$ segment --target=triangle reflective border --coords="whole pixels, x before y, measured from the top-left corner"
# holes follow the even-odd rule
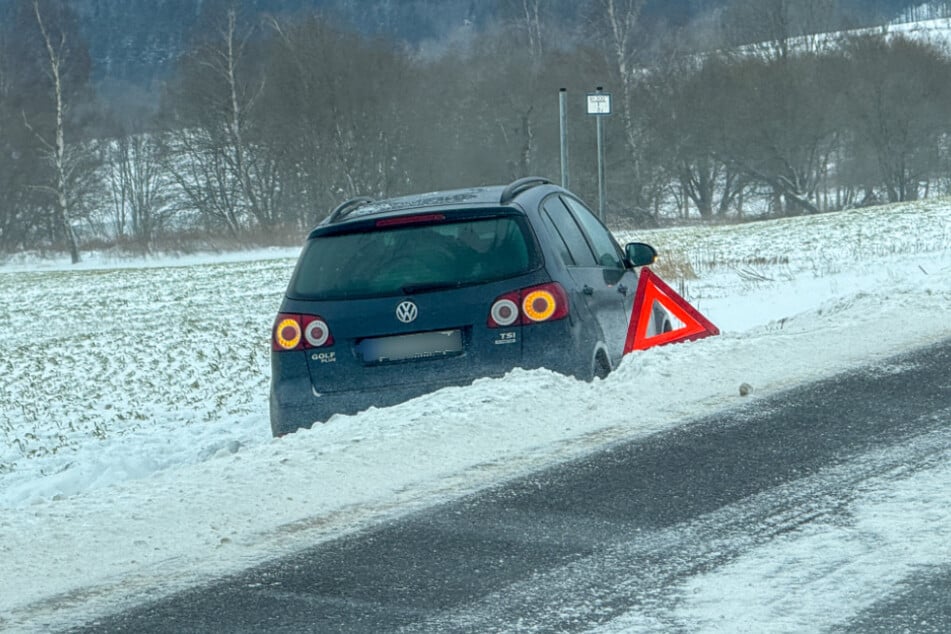
[[[720,333],[719,329],[648,268],[644,267],[640,273],[624,349],[624,354],[637,350],[642,350],[656,346],[685,341],[692,341]],[[648,336],[647,331],[655,302],[657,302],[674,317],[684,325],[669,332]]]

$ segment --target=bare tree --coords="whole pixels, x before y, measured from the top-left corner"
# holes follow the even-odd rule
[[[73,263],[79,262],[80,258],[76,236],[72,226],[70,205],[71,199],[70,184],[79,159],[78,148],[66,145],[66,112],[68,108],[64,76],[68,58],[71,54],[73,45],[66,30],[55,24],[50,24],[48,19],[53,10],[51,3],[55,0],[31,0],[31,7],[41,37],[45,55],[43,69],[51,85],[51,95],[53,103],[54,123],[51,134],[47,134],[32,124],[28,113],[23,112],[24,123],[34,134],[43,147],[54,172],[54,180],[52,184],[41,186],[55,197],[55,221],[65,241]],[[65,7],[59,7],[60,15]]]
[[[113,205],[114,231],[119,240],[128,234],[143,251],[149,251],[156,232],[161,229],[173,212],[170,197],[170,179],[164,168],[160,145],[152,134],[144,134],[124,135],[106,143],[106,173]]]
[[[220,34],[223,46],[205,62],[215,72],[222,76],[227,89],[228,104],[226,129],[230,143],[230,151],[225,154],[239,183],[252,215],[263,228],[271,228],[275,220],[275,204],[273,183],[268,177],[271,173],[266,166],[261,166],[257,160],[258,156],[249,145],[245,135],[249,114],[264,85],[263,77],[246,82],[239,78],[238,66],[242,63],[247,50],[248,41],[255,29],[249,27],[244,33],[238,34],[237,10],[232,6],[227,11],[224,26]]]
[[[837,29],[842,23],[842,16],[837,0],[733,0],[723,13],[722,22],[728,43],[732,45],[744,45],[749,49],[759,51],[769,57],[783,59],[788,58],[792,53],[816,52],[830,43],[830,38],[820,35]]]
[[[625,193],[625,207],[635,210],[639,215],[656,213],[659,197],[665,186],[665,175],[658,162],[658,152],[664,152],[654,141],[653,135],[644,113],[648,106],[651,78],[647,72],[656,39],[648,31],[642,20],[646,0],[592,0],[587,8],[587,22],[593,30],[591,34],[600,45],[607,74],[604,84],[615,95],[614,108],[620,119],[622,146],[619,158],[609,158],[608,162],[619,166],[614,169]],[[614,129],[616,119],[612,117],[604,124]],[[606,151],[610,157],[613,151],[609,146]]]
[[[545,9],[550,2],[546,3],[545,0],[507,0],[503,7],[503,16],[509,16],[515,28],[510,31],[523,37],[531,60],[540,60],[545,50],[544,27],[545,21]]]
[[[10,177],[13,171],[10,159],[14,154],[13,145],[10,140],[8,131],[10,124],[10,110],[7,102],[8,82],[7,58],[4,33],[0,33],[0,186],[6,194],[0,202],[0,250],[9,248],[15,240],[14,235],[20,233],[16,220],[15,206],[9,201],[10,194],[17,190]]]
[[[660,144],[667,150],[662,161],[669,178],[676,180],[684,214],[688,211],[687,202],[692,202],[703,219],[711,219],[715,213],[725,214],[745,182],[723,157],[725,128],[723,124],[732,105],[729,98],[718,89],[722,83],[722,76],[730,66],[716,57],[710,57],[698,69],[691,61],[678,61],[654,72],[658,77],[649,84],[651,97],[645,110],[649,125]]]
[[[0,186],[3,192],[0,214],[4,227],[0,242],[26,248],[50,245],[65,247],[74,261],[79,259],[78,226],[94,210],[97,200],[93,193],[97,155],[83,128],[91,122],[91,101],[88,86],[90,59],[79,33],[78,20],[64,0],[17,0],[6,15],[11,18],[0,24],[0,163]]]
[[[900,37],[885,38],[865,35],[850,42],[846,50],[851,70],[845,86],[848,97],[849,129],[852,134],[851,155],[848,165],[860,183],[879,182],[883,185],[889,201],[895,202],[918,199],[922,186],[937,175],[936,170],[940,163],[941,141],[951,130],[947,120],[947,105],[951,97],[951,63],[944,52],[933,45]],[[862,157],[874,157],[874,161],[859,162]]]
[[[820,212],[818,189],[831,161],[841,142],[840,119],[835,108],[837,95],[834,74],[829,73],[830,58],[811,56],[797,56],[770,61],[746,59],[734,67],[735,79],[727,89],[744,98],[736,103],[731,119],[731,133],[727,156],[731,164],[754,180],[764,183],[773,191],[773,209],[779,213]]]
[[[269,50],[268,63],[269,83],[263,96],[262,111],[268,112],[267,123],[272,155],[308,178],[306,209],[301,209],[312,223],[315,207],[323,211],[341,198],[360,195],[383,196],[404,177],[398,158],[406,149],[408,124],[423,105],[413,101],[414,82],[407,59],[391,46],[381,42],[369,42],[356,35],[339,30],[318,14],[302,20],[272,20],[271,25],[276,38]]]
[[[640,17],[647,0],[594,0],[592,10],[592,19],[597,31],[604,37],[605,53],[614,77],[621,89],[620,101],[622,121],[627,145],[632,153],[636,153],[638,144],[638,134],[633,112],[633,93],[635,82],[635,62],[638,52]]]
[[[259,120],[254,110],[266,83],[259,51],[250,51],[258,31],[258,23],[243,20],[235,2],[209,6],[207,16],[209,29],[203,33],[203,38],[182,64],[178,82],[168,96],[176,114],[167,138],[168,166],[182,190],[196,208],[215,221],[222,222],[232,236],[239,237],[254,225],[265,232],[271,231],[279,219],[281,189],[273,157],[262,150],[254,129]]]
[[[227,162],[206,130],[186,127],[163,135],[162,142],[163,146],[162,155],[165,159],[164,166],[183,195],[179,205],[182,211],[188,210],[197,211],[206,230],[215,231],[223,227],[230,237],[239,238],[245,230],[246,225],[243,215],[239,189]]]

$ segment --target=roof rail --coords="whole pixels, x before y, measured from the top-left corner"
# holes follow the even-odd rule
[[[509,184],[503,191],[500,200],[500,204],[504,205],[509,203],[519,194],[533,187],[547,184],[551,184],[551,181],[542,177],[524,177]]]
[[[337,206],[331,213],[329,217],[328,222],[332,223],[346,216],[360,206],[373,202],[372,198],[366,197],[357,197],[348,200]]]

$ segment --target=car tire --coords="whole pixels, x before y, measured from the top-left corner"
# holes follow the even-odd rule
[[[594,365],[592,375],[592,379],[605,379],[610,373],[612,368],[604,350],[598,350],[595,356]]]

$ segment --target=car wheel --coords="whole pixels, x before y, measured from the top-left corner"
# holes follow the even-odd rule
[[[595,356],[595,360],[593,374],[593,378],[602,379],[606,378],[610,374],[611,370],[610,363],[604,351],[600,350]]]
[[[665,319],[661,330],[661,334],[670,332],[672,330],[672,326],[671,322],[667,319]]]

